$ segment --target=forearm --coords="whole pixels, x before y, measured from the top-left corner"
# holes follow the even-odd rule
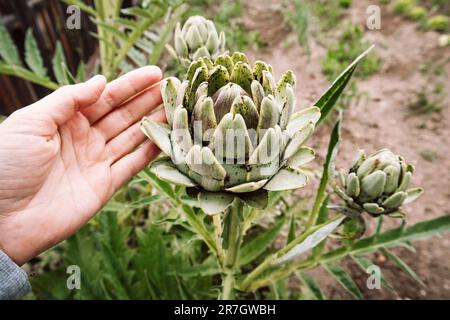
[[[0,300],[11,300],[20,299],[29,292],[31,288],[29,283],[27,274],[18,266],[4,253],[0,250]]]

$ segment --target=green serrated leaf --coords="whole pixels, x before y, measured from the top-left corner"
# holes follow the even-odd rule
[[[217,248],[216,248],[214,239],[212,235],[206,227],[200,215],[196,213],[194,209],[186,205],[181,205],[185,217],[198,234],[211,250],[213,252],[217,252]]]
[[[123,41],[123,42],[115,55],[114,59],[112,62],[112,70],[115,70],[122,61],[129,51],[149,28],[157,21],[166,15],[168,11],[169,6],[169,2],[160,2],[154,3],[156,4],[145,9],[137,7],[128,8],[121,11],[125,14],[139,16],[141,18],[136,19],[136,27],[132,31],[127,34],[127,39]],[[108,73],[106,78],[111,78],[113,74]]]
[[[133,207],[137,207],[137,208],[141,207],[145,207],[152,203],[161,199],[162,198],[158,195],[150,195],[134,201],[130,203]]]
[[[190,266],[184,266],[176,271],[169,271],[169,274],[177,275],[185,278],[202,277],[211,276],[219,274],[221,271],[214,259],[207,258],[203,263]]]
[[[157,40],[154,40],[153,47],[152,51],[148,58],[148,64],[157,64],[160,59],[162,54],[164,51],[165,46],[174,30],[177,22],[181,19],[182,16],[186,11],[188,7],[187,4],[184,4],[174,10],[173,14],[170,17],[165,25],[165,27],[159,32],[158,36],[159,36]]]
[[[239,260],[240,265],[243,266],[251,262],[262,254],[273,242],[277,237],[283,226],[287,218],[283,215],[278,219],[273,227],[271,227],[248,242],[241,248]]]
[[[123,61],[119,64],[120,74],[122,75],[131,71],[134,69],[133,65],[125,61]]]
[[[84,62],[82,61],[80,61],[79,66],[78,64],[76,76],[77,82],[83,82],[87,80],[86,77],[86,66]]]
[[[121,25],[131,30],[133,30],[134,29],[136,25],[135,20],[126,18],[115,17],[117,18],[114,18],[114,22],[117,24]]]
[[[110,200],[104,207],[102,210],[107,211],[111,211],[118,212],[130,210],[131,208],[124,203],[112,200]]]
[[[142,7],[138,7],[134,6],[136,7],[125,8],[127,9],[122,9],[121,12],[126,15],[130,15],[143,18],[151,18],[152,16],[151,12],[147,9],[141,8]]]
[[[102,28],[110,34],[123,41],[127,41],[127,34],[118,28],[117,26],[110,23],[105,22],[97,20],[95,21],[94,21],[96,25],[100,26]]]
[[[64,69],[64,66],[67,65],[66,59],[64,53],[63,48],[59,40],[56,44],[54,56],[52,62],[54,75],[59,85],[65,85],[69,84],[69,79],[68,81],[67,75]]]
[[[77,81],[70,71],[65,63],[63,63],[62,66],[62,68],[65,74],[65,76],[68,82],[68,84],[72,85],[77,83]]]
[[[18,51],[18,50],[5,26],[0,22],[0,56],[7,64],[20,66],[22,65]]]
[[[380,248],[381,252],[398,265],[399,268],[420,285],[424,287],[426,287],[425,283],[421,280],[419,276],[405,263],[402,259],[392,252],[385,248]]]
[[[401,242],[421,239],[450,230],[450,216],[446,215],[438,218],[418,223],[408,228],[399,227],[399,228],[388,230],[381,234],[362,239],[355,242],[350,249],[353,254],[360,254],[374,251],[381,247],[391,247],[397,245]]]
[[[14,65],[10,65],[0,61],[0,74],[4,74],[9,75],[16,76],[26,80],[37,84],[55,91],[60,86],[47,78],[43,78],[38,76],[32,72],[20,66]]]
[[[348,255],[361,255],[370,253],[384,247],[392,247],[401,245],[406,241],[418,240],[433,236],[450,230],[450,216],[443,216],[434,219],[418,223],[408,228],[401,227],[394,229],[388,230],[380,234],[361,239],[355,242],[349,247],[344,246],[323,254],[320,258],[321,263],[325,263],[337,261]]]
[[[26,33],[25,44],[25,60],[29,68],[37,75],[41,77],[47,77],[47,70],[44,66],[42,57],[33,34],[32,29],[28,29]]]
[[[128,51],[127,55],[134,63],[136,66],[141,67],[142,67],[148,64],[147,63],[146,56],[139,50],[134,47],[133,47]]]
[[[338,77],[332,84],[328,90],[324,93],[314,105],[321,109],[321,117],[317,123],[318,126],[326,117],[333,108],[335,106],[336,102],[348,83],[352,76],[359,62],[372,50],[374,46],[373,45],[369,48],[354,60]]]
[[[326,271],[336,279],[339,284],[354,297],[357,299],[364,299],[364,298],[360,290],[356,284],[346,271],[338,265],[333,263],[329,263],[327,264],[322,264],[322,265]]]
[[[113,293],[116,299],[131,299],[133,290],[131,286],[132,282],[133,272],[129,272],[128,266],[135,253],[131,248],[127,248],[126,244],[131,228],[120,226],[118,220],[117,213],[112,211],[105,211],[98,217],[99,225],[99,232],[96,236],[103,255],[102,266],[106,283],[113,288]]]
[[[172,187],[169,183],[163,181],[158,178],[146,168],[138,174],[138,176],[148,182],[155,187],[161,192],[165,195],[172,199],[176,199],[176,196]]]
[[[104,297],[104,290],[96,284],[97,280],[102,280],[102,277],[99,277],[99,273],[101,269],[102,258],[102,254],[98,249],[94,240],[94,234],[89,226],[84,227],[66,241],[67,245],[64,255],[64,259],[65,265],[78,265],[82,271],[82,281],[83,281],[81,289],[77,294],[77,298],[92,299],[99,299]]]
[[[152,296],[162,299],[169,298],[163,295],[169,291],[171,286],[175,285],[174,280],[167,277],[167,273],[170,271],[168,258],[169,259],[163,235],[160,229],[153,225],[149,225],[147,228],[137,231],[138,250],[132,262],[136,270],[138,277],[147,279],[147,289]]]
[[[363,256],[351,256],[355,262],[359,265],[364,272],[367,272],[367,270],[370,266],[374,264],[372,261]],[[381,284],[389,291],[394,294],[396,293],[393,287],[387,282],[382,273],[379,275],[381,276],[380,279]]]
[[[323,300],[325,299],[320,287],[316,281],[310,276],[307,273],[303,272],[297,272],[296,274],[298,278],[302,281],[316,300]]]

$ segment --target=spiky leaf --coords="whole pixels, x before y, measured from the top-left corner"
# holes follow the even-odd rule
[[[35,39],[33,35],[32,29],[28,29],[26,33],[25,46],[25,60],[28,66],[33,72],[39,76],[43,77],[47,77],[47,70],[44,66],[40,51],[38,47]]]
[[[341,94],[350,80],[359,62],[372,50],[374,46],[372,46],[369,48],[354,60],[338,77],[333,83],[330,87],[319,99],[314,105],[321,109],[321,116],[318,122],[319,125],[326,117],[331,110],[332,110]]]
[[[364,298],[360,290],[356,284],[346,271],[336,264],[332,263],[328,263],[330,264],[323,264],[323,266],[329,273],[331,275],[336,279],[339,284],[354,297],[357,299],[364,299]]]
[[[0,24],[0,56],[7,64],[20,66],[21,62],[17,47],[15,45],[8,31],[5,26],[1,23]]]

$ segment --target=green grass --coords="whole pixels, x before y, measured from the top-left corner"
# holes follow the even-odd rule
[[[292,1],[284,1],[282,13],[287,24],[296,34],[298,42],[305,50],[310,55],[309,36],[309,32],[310,18],[311,12],[308,3],[304,0],[294,0]]]
[[[351,7],[352,1],[353,0],[339,0],[339,5],[344,8],[348,8]]]
[[[438,155],[436,151],[427,149],[420,152],[420,154],[424,160],[428,161],[429,162],[433,162],[437,160],[438,159]]]
[[[413,7],[417,5],[417,1],[415,0],[397,0],[394,5],[394,10],[399,14],[406,15]]]
[[[428,19],[426,23],[426,28],[430,30],[441,32],[444,32],[448,30],[450,25],[450,18],[446,16],[442,15],[437,15]]]
[[[345,12],[344,8],[339,4],[339,1],[319,0],[308,0],[310,5],[312,13],[316,16],[318,21],[320,25],[323,30],[330,30],[336,27],[342,20],[343,16]]]
[[[446,0],[420,1],[414,0],[397,0],[394,4],[394,11],[397,13],[410,20],[420,22],[421,27],[427,30],[431,30],[439,32],[445,32],[449,30],[450,26],[450,6],[450,2]],[[432,14],[436,14],[433,17]]]
[[[409,11],[405,13],[406,17],[414,21],[419,21],[423,20],[426,16],[427,15],[427,11],[424,7],[420,6],[413,6]]]
[[[337,77],[345,68],[348,64],[348,62],[354,59],[370,45],[364,38],[364,32],[358,25],[350,25],[345,28],[335,44],[329,48],[321,62],[322,70],[327,79],[331,81]],[[365,92],[361,92],[358,88],[357,83],[354,78],[338,100],[336,110],[346,109],[352,106],[357,105],[362,101],[367,103],[369,95]],[[381,67],[381,60],[375,53],[371,52],[358,66],[355,72],[355,78],[366,78],[377,72]]]
[[[434,113],[439,112],[443,109],[443,102],[445,95],[445,87],[443,82],[439,82],[431,86],[423,86],[415,93],[415,97],[410,102],[408,106],[410,110],[415,113],[422,114],[430,114]]]
[[[420,87],[416,92],[414,97],[409,101],[408,106],[411,111],[418,114],[431,114],[442,111],[444,104],[444,100],[446,96],[445,84],[449,79],[444,67],[444,63],[437,63],[433,62],[431,63],[425,63],[419,66],[419,70],[425,79],[425,84]]]
[[[364,34],[361,28],[355,25],[351,25],[345,30],[339,38],[337,43],[328,50],[322,62],[323,71],[326,77],[330,80],[336,78],[349,62],[354,59],[369,46],[368,42],[364,41]],[[381,67],[381,59],[371,52],[361,63],[356,71],[355,75],[361,78],[365,78],[377,72]]]

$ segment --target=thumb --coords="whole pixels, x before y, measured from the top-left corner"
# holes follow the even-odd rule
[[[96,102],[100,97],[106,86],[106,78],[101,75],[96,75],[86,82],[73,85],[69,85],[62,87],[30,106],[30,111],[33,110],[50,117],[54,122],[58,126],[63,124],[74,116],[76,112]]]

